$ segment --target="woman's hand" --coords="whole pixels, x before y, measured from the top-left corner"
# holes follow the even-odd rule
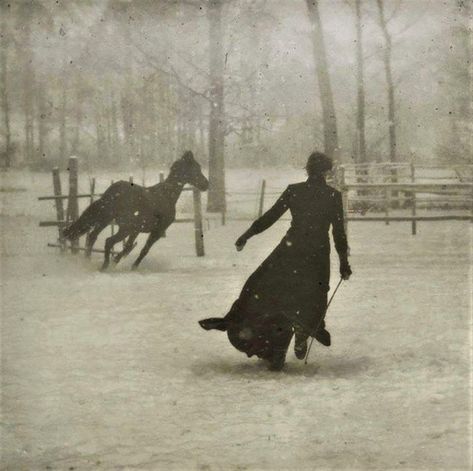
[[[342,260],[340,263],[340,274],[343,280],[348,280],[352,274],[352,271],[350,266],[347,260]]]
[[[235,244],[237,251],[239,251],[243,250],[244,246],[245,246],[248,239],[247,238],[245,235],[243,235],[239,237],[235,243]]]

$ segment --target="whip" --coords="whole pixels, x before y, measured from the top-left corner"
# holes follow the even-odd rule
[[[319,321],[316,331],[316,333],[322,321],[325,317],[327,311],[335,295],[343,280],[341,277],[331,296],[327,304],[327,306],[326,310],[324,314]],[[312,344],[314,340],[314,337],[312,337],[309,346],[304,360],[304,364],[307,364]]]

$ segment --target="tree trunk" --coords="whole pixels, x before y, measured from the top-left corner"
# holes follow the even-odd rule
[[[167,96],[166,89],[167,85],[160,76],[155,88],[156,96],[154,107],[155,119],[154,134],[155,132],[155,150],[158,163],[162,166],[167,162],[167,129],[168,123],[166,118],[167,100]]]
[[[165,129],[164,140],[166,152],[166,164],[169,165],[173,162],[176,152],[176,142],[174,128],[174,113],[173,107],[175,103],[175,91],[171,83],[165,78],[165,95],[166,97],[165,106],[162,110],[165,114]]]
[[[148,150],[151,162],[153,162],[160,159],[160,151],[158,143],[158,137],[159,115],[157,109],[157,95],[155,87],[153,83],[149,85],[149,101],[148,99],[149,107],[150,118],[149,133],[149,146]]]
[[[121,147],[118,126],[117,106],[116,103],[115,94],[112,92],[110,97],[111,101],[110,108],[111,106],[111,133],[112,145],[111,149],[113,154],[112,158],[115,165],[120,165],[122,160],[121,155]]]
[[[394,85],[392,75],[392,67],[391,63],[392,53],[392,43],[391,36],[387,28],[387,22],[384,13],[384,5],[383,0],[377,0],[380,26],[385,40],[385,45],[383,59],[387,85],[388,109],[389,146],[389,157],[391,162],[397,162],[397,156],[396,127],[395,116]]]
[[[133,104],[128,91],[122,92],[121,101],[121,111],[123,132],[125,148],[125,154],[123,160],[128,164],[130,163],[134,154],[134,134],[133,113],[132,108]]]
[[[6,27],[6,16],[5,12],[2,12],[1,33],[1,37],[2,39],[0,47],[0,82],[1,104],[3,112],[5,137],[5,145],[3,163],[1,164],[8,168],[11,166],[11,151],[12,153],[11,143],[10,116],[8,98],[8,84],[7,77],[8,55],[8,42]],[[2,9],[3,11],[3,3],[2,5]]]
[[[102,123],[101,103],[96,104],[95,115],[96,137],[97,156],[96,161],[97,164],[104,166],[108,164],[108,160],[105,141],[104,131]],[[95,98],[97,102],[99,101],[99,98]]]
[[[196,153],[196,136],[197,132],[196,119],[197,111],[195,107],[191,106],[188,111],[188,113],[186,116],[187,140],[187,149],[189,149],[193,152]]]
[[[108,162],[112,165],[114,164],[113,160],[112,133],[112,124],[110,107],[107,104],[107,100],[105,95],[104,100],[103,111],[106,122],[106,144],[107,150]]]
[[[312,28],[312,40],[314,52],[315,64],[322,110],[324,134],[324,152],[337,161],[339,152],[336,116],[334,107],[333,96],[328,68],[328,65],[321,21],[318,6],[318,0],[306,0],[310,20]]]
[[[181,116],[182,110],[181,106],[182,102],[181,98],[180,91],[178,91],[177,99],[178,109],[176,112],[174,117],[175,121],[176,137],[176,146],[179,153],[183,153],[183,142],[184,138],[183,133],[183,129]]]
[[[139,153],[137,161],[138,165],[143,169],[146,165],[147,156],[146,149],[147,123],[147,119],[146,110],[147,112],[146,95],[144,87],[143,85],[139,91],[139,112],[137,120],[138,125],[136,129],[138,136],[138,141]]]
[[[209,186],[207,210],[210,212],[224,212],[226,207],[225,190],[224,147],[224,67],[223,36],[221,16],[222,16],[222,0],[210,0],[208,8],[209,30],[209,46],[210,78],[211,82],[210,87],[210,107],[208,144],[209,148]]]
[[[65,75],[65,71],[62,82],[62,96],[61,101],[60,124],[60,133],[59,158],[61,162],[65,162],[68,158],[67,153],[66,130],[66,123],[67,115],[66,117],[67,97],[66,91],[67,85]]]
[[[357,69],[357,152],[358,162],[363,163],[367,161],[366,151],[365,130],[365,98],[364,75],[364,65],[362,39],[362,25],[361,0],[356,0],[355,6],[356,12],[356,47]]]
[[[76,96],[77,102],[76,100],[75,119],[75,123],[74,136],[72,144],[72,155],[79,155],[80,140],[80,136],[83,116],[82,107],[82,95],[79,89]]]
[[[198,108],[198,130],[199,134],[198,143],[199,154],[204,156],[205,148],[205,133],[204,124],[203,109],[202,104],[199,103]]]
[[[30,65],[26,69],[23,84],[23,90],[24,120],[25,154],[26,162],[31,165],[33,163],[34,133],[33,110],[33,99],[32,95],[33,85],[32,69]]]
[[[47,137],[48,129],[48,115],[46,105],[47,100],[46,95],[47,92],[43,86],[38,87],[37,98],[37,111],[38,133],[38,160],[43,163],[40,165],[43,167],[46,160]]]
[[[30,165],[33,164],[34,144],[34,118],[33,114],[34,104],[33,93],[34,83],[33,54],[31,44],[31,16],[28,16],[25,20],[23,31],[24,43],[24,49],[19,51],[20,57],[23,56],[23,66],[24,64],[22,86],[23,84],[23,101],[24,123],[24,154],[26,162]]]

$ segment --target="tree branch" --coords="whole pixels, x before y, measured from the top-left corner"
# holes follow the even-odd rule
[[[202,98],[210,103],[211,101],[208,95],[208,91],[203,92],[192,88],[185,84],[183,82],[179,75],[174,68],[170,65],[170,70],[167,70],[162,67],[154,56],[143,49],[142,47],[135,43],[132,45],[141,53],[144,58],[146,58],[150,67],[164,75],[175,80],[179,87],[189,92],[191,95]]]

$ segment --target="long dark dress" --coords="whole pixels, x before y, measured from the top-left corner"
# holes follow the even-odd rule
[[[289,185],[276,202],[268,211],[252,224],[247,234],[251,236],[262,232],[271,226],[289,209],[292,216],[291,227],[278,245],[266,259],[248,279],[239,296],[225,317],[225,325],[230,342],[239,350],[244,352],[249,356],[256,355],[261,358],[272,360],[276,352],[286,351],[295,329],[305,335],[314,336],[325,314],[330,275],[330,252],[329,229],[331,224],[336,249],[342,258],[347,256],[347,242],[343,221],[343,213],[341,193],[326,184],[324,179],[309,179],[305,182]]]

